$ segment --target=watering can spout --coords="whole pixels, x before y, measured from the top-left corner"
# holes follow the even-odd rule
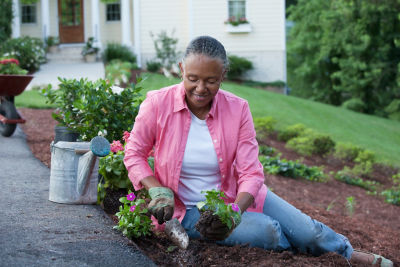
[[[77,191],[78,195],[82,195],[87,183],[89,177],[90,177],[96,162],[96,157],[104,157],[110,153],[110,144],[107,139],[101,136],[97,136],[92,139],[90,143],[90,150],[76,150],[75,153],[84,153],[84,155],[79,158],[78,168],[77,183]]]

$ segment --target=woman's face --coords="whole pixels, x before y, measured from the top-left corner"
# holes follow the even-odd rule
[[[179,64],[182,74],[186,96],[186,99],[189,109],[193,112],[199,111],[208,112],[211,106],[212,101],[217,92],[226,72],[223,65],[222,60],[211,58],[207,56],[199,54],[192,54],[186,58],[184,64],[180,63]]]

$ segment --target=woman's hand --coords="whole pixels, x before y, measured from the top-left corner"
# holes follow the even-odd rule
[[[150,213],[157,219],[159,224],[161,224],[171,219],[173,215],[174,211],[174,195],[172,190],[166,187],[151,187],[148,191],[151,198],[152,199],[148,206]]]
[[[200,232],[200,234],[204,237],[210,240],[223,240],[227,238],[240,223],[241,218],[235,220],[232,216],[232,227],[230,228],[224,223],[220,220],[218,216],[210,213],[211,212],[203,212],[195,228]],[[240,210],[239,213],[240,215]]]

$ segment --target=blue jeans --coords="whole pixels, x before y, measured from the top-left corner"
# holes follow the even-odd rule
[[[299,251],[317,256],[327,252],[335,252],[349,259],[350,259],[353,249],[347,238],[342,235],[335,232],[330,228],[322,223],[311,218],[269,190],[264,204],[263,213],[249,212],[242,213],[242,220],[229,237],[222,241],[217,241],[218,244],[230,246],[241,244],[247,244],[251,247],[259,247],[268,250],[280,251],[285,250]],[[182,224],[190,238],[201,238],[200,233],[194,228],[201,214],[196,207],[186,211]]]

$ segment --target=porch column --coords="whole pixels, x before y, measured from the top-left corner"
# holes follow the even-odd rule
[[[134,51],[136,55],[137,59],[137,64],[140,69],[142,67],[141,60],[141,41],[140,36],[141,38],[140,27],[140,0],[133,0],[134,6]]]
[[[12,38],[16,38],[20,37],[20,15],[19,0],[13,0],[12,5],[13,15],[12,26]]]
[[[130,1],[128,0],[121,0],[121,22],[122,40],[122,44],[126,46],[131,47],[132,46],[131,35],[131,26],[130,15],[131,11],[129,7],[130,5]]]
[[[99,0],[91,0],[92,18],[91,17],[92,29],[92,35],[94,38],[94,46],[100,48],[100,50],[102,46],[101,41],[100,31],[99,14]]]
[[[41,0],[41,7],[42,25],[42,30],[43,40],[46,40],[47,38],[50,34],[50,23],[49,0]]]

